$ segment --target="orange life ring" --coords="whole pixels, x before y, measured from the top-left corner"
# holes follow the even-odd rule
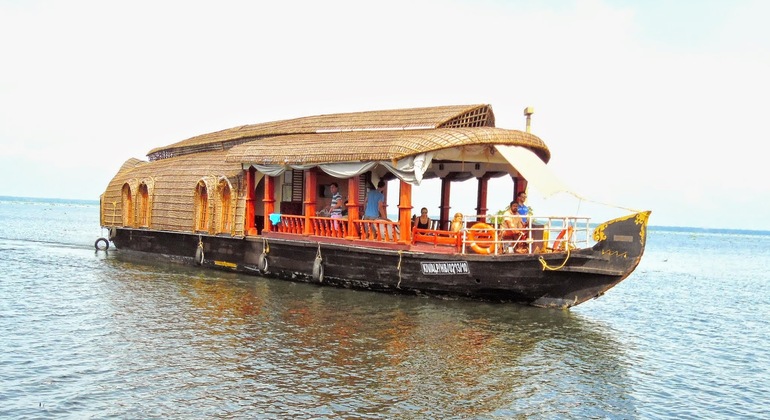
[[[495,247],[496,244],[493,243],[495,231],[493,227],[485,223],[480,222],[473,225],[468,232],[468,239],[471,241],[470,246],[473,251],[479,254],[489,254],[494,253]],[[482,242],[480,245],[477,241]]]
[[[557,252],[559,251],[566,250],[567,244],[572,238],[574,230],[572,226],[568,226],[567,228],[562,230],[557,237],[554,243],[553,251]]]

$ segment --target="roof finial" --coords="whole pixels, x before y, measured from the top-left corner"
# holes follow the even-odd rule
[[[528,133],[530,132],[531,124],[531,116],[534,112],[534,108],[531,106],[529,106],[524,109],[524,116],[526,116],[526,132]]]

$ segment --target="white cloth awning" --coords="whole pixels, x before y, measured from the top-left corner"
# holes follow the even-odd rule
[[[581,197],[555,175],[535,153],[525,147],[506,145],[494,145],[498,152],[527,180],[528,184],[533,186],[546,198],[560,192],[566,192],[579,197]]]
[[[346,162],[322,164],[296,165],[279,165],[243,164],[243,168],[246,169],[253,166],[258,171],[269,176],[280,176],[284,171],[293,169],[304,170],[315,167],[319,168],[328,174],[336,178],[346,179],[370,171],[379,165],[385,168],[392,173],[405,182],[419,186],[423,178],[424,174],[430,166],[433,156],[433,152],[429,152],[403,158],[395,162],[388,161],[372,162]],[[374,180],[374,185],[378,184],[376,183],[379,178]]]

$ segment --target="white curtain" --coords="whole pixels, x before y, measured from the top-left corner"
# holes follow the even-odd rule
[[[408,157],[399,160],[394,163],[389,161],[369,162],[352,162],[334,163],[315,165],[273,165],[245,164],[242,166],[246,169],[252,166],[258,171],[269,176],[278,176],[287,170],[295,169],[298,170],[306,170],[317,166],[326,173],[336,178],[344,179],[356,176],[372,170],[379,165],[385,168],[402,180],[410,184],[419,185],[432,160],[433,153],[426,153]]]

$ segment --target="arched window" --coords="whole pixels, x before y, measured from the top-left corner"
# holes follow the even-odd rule
[[[149,227],[149,197],[148,186],[144,182],[139,185],[138,192],[138,203],[139,217],[138,221],[139,227]]]
[[[130,185],[127,183],[123,185],[121,194],[122,198],[122,222],[123,226],[128,227],[132,226],[134,223],[134,210],[132,193]]]
[[[194,231],[208,231],[209,219],[208,192],[204,181],[199,181],[196,187],[194,201],[195,199],[195,214]]]
[[[226,179],[222,178],[217,186],[219,198],[219,206],[220,210],[218,214],[218,219],[217,224],[219,233],[231,233],[232,227],[232,222],[231,189],[229,184]]]

